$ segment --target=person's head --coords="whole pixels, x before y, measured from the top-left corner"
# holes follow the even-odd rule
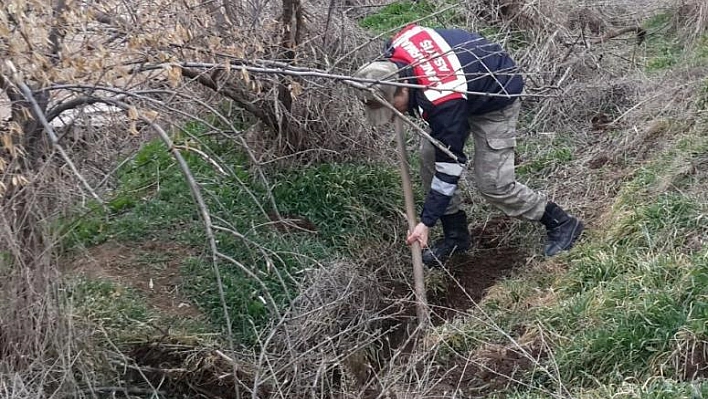
[[[355,73],[354,77],[382,81],[398,81],[398,68],[395,63],[388,61],[376,61],[364,66]],[[392,105],[400,112],[404,113],[408,110],[409,88],[405,87],[381,84],[373,84],[371,87],[384,99]],[[394,114],[391,110],[379,102],[368,90],[364,95],[365,112],[368,120],[372,125],[381,125],[393,120]]]

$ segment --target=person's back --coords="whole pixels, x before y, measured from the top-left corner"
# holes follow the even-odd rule
[[[489,41],[477,33],[454,29],[437,29],[440,36],[447,41],[454,50],[464,70],[467,81],[467,88],[469,92],[507,94],[511,97],[468,95],[468,106],[470,114],[480,114],[501,109],[512,103],[523,90],[523,79],[519,72],[516,64],[500,45]]]
[[[499,44],[493,43],[477,33],[456,29],[427,29],[414,25],[409,25],[395,36],[391,42],[392,48],[389,52],[390,60],[400,65],[408,65],[412,72],[410,77],[415,79],[421,84],[434,83],[426,81],[426,76],[434,73],[440,76],[454,76],[455,71],[446,74],[435,66],[445,66],[443,60],[448,56],[447,52],[454,52],[454,59],[449,61],[460,66],[462,70],[458,82],[466,82],[466,90],[472,93],[484,93],[484,95],[467,95],[468,114],[482,114],[504,108],[513,102],[523,90],[523,80],[515,63]],[[418,53],[415,49],[423,47],[438,50],[439,54],[435,55]],[[457,90],[464,90],[464,87],[456,87]],[[439,105],[435,100],[431,99],[434,104]],[[419,104],[426,108],[425,104]]]

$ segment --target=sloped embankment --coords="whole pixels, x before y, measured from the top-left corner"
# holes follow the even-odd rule
[[[687,21],[679,14],[665,13],[644,21],[645,37],[606,43],[578,40],[560,53],[567,58],[541,65],[566,84],[556,97],[525,100],[525,119],[521,124],[517,171],[520,179],[545,191],[586,221],[587,233],[575,250],[550,260],[539,256],[544,232],[539,226],[496,216],[475,193],[470,181],[468,203],[476,245],[468,254],[454,258],[445,268],[426,275],[433,327],[416,334],[408,253],[400,241],[405,223],[392,211],[384,240],[364,234],[344,237],[358,245],[355,259],[337,255],[297,271],[298,290],[292,301],[257,334],[255,350],[234,351],[222,342],[188,341],[166,335],[132,344],[124,353],[141,372],[124,375],[134,386],[151,384],[176,394],[229,397],[248,395],[256,397],[511,397],[687,397],[706,393],[708,301],[708,201],[707,70],[706,39],[684,41],[678,21]],[[297,242],[309,245],[313,229],[330,239],[342,231],[322,230],[326,223],[337,224],[353,213],[312,214],[294,204],[295,215],[313,222],[310,232],[277,230],[280,237],[308,238]],[[348,211],[367,208],[354,201],[340,207]],[[345,184],[333,177],[327,189],[338,190]],[[331,198],[321,187],[322,203],[332,208]],[[250,259],[271,259],[258,249]],[[294,198],[313,188],[287,191]],[[266,261],[258,273],[272,270]],[[297,173],[307,178],[309,168]],[[534,29],[547,29],[535,22]]]

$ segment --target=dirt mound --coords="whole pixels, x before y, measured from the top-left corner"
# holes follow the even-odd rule
[[[438,397],[486,397],[502,390],[519,379],[530,370],[537,369],[541,372],[545,371],[541,365],[541,360],[547,357],[548,353],[542,339],[536,331],[519,331],[515,342],[503,345],[491,343],[482,344],[474,353],[464,354],[459,354],[440,364],[439,368],[442,372],[437,384],[434,388],[436,392],[440,392]]]
[[[374,372],[360,384],[368,387],[372,397],[380,397],[384,393],[392,397],[417,397],[416,386],[396,383],[389,387],[386,382],[374,383],[369,379],[387,381],[386,370],[398,366],[415,373],[424,368],[430,373],[428,380],[430,384],[424,397],[465,397],[469,394],[475,397],[500,390],[514,378],[538,365],[538,360],[545,355],[542,341],[534,331],[512,331],[517,342],[508,345],[488,344],[471,354],[458,353],[440,362],[423,355],[424,361],[414,361],[415,365],[407,365],[405,358],[412,361],[420,355],[418,342],[409,336],[417,324],[414,303],[408,302],[406,308],[395,317],[389,318],[385,326],[390,329],[384,340],[386,344],[377,354],[378,363],[372,362],[367,366]],[[467,312],[485,297],[489,288],[524,265],[531,254],[532,247],[519,245],[508,238],[516,220],[506,217],[499,217],[471,227],[471,232],[474,239],[473,245],[467,253],[454,256],[440,269],[430,270],[427,275],[443,275],[442,282],[434,281],[428,285],[428,304],[431,310],[431,320],[434,325],[441,325]],[[399,287],[393,296],[404,297],[410,292],[411,287]]]

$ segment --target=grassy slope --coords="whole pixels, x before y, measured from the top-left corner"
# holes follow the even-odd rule
[[[545,345],[544,368],[526,374],[527,388],[512,388],[505,395],[522,398],[546,397],[540,390],[557,391],[559,379],[565,389],[580,397],[632,397],[663,398],[708,395],[706,384],[682,382],[692,374],[691,355],[704,356],[708,350],[708,230],[705,163],[708,95],[693,105],[702,110],[702,121],[685,125],[664,149],[636,168],[595,228],[573,252],[522,271],[519,276],[499,282],[471,317],[453,327],[441,327],[448,353],[475,354],[485,342],[509,345],[504,331],[522,331]],[[278,303],[282,305],[297,287],[297,271],[339,257],[356,255],[354,242],[369,239],[394,240],[392,226],[400,226],[396,209],[400,208],[399,184],[395,169],[378,165],[325,165],[275,173],[273,193],[282,213],[308,219],[317,227],[318,233],[283,234],[274,228],[257,204],[268,204],[265,191],[238,151],[220,142],[215,153],[234,169],[230,177],[219,176],[200,156],[189,155],[190,164],[207,190],[215,215],[248,237],[248,241],[224,234],[219,237],[222,251],[236,257],[260,276]],[[158,142],[147,145],[121,172],[121,184],[107,212],[97,209],[73,225],[72,242],[90,246],[109,241],[171,240],[196,250],[184,260],[183,275],[191,297],[217,329],[223,327],[223,317],[210,266],[199,251],[204,242],[197,213],[176,166]],[[93,320],[112,320],[114,330],[145,331],[145,323],[156,320],[135,291],[128,291],[108,281],[80,280],[74,291],[81,310]],[[228,303],[239,304],[231,309],[238,338],[246,345],[254,340],[251,324],[265,326],[269,318],[260,286],[232,266],[221,266]],[[523,157],[529,159],[518,171],[527,180],[573,160],[573,142],[562,137],[552,152],[539,153],[532,138],[519,147]],[[658,72],[674,66],[681,53],[669,40],[660,42],[646,67]],[[390,28],[371,18],[364,23],[381,30]],[[212,330],[212,325],[186,326],[191,331]],[[116,320],[105,316],[117,313],[129,316]],[[415,16],[420,3],[407,6]],[[696,49],[700,59],[707,46]],[[198,135],[200,126],[188,127]]]
[[[626,166],[627,174],[619,192],[579,246],[556,259],[537,264],[498,284],[465,321],[440,328],[443,335],[443,357],[455,355],[484,357],[483,349],[491,343],[515,349],[507,334],[513,331],[524,333],[512,338],[530,343],[525,349],[542,347],[543,360],[522,378],[523,385],[499,396],[524,398],[549,397],[555,392],[568,392],[576,397],[632,397],[653,398],[704,397],[708,395],[708,383],[702,382],[708,362],[708,212],[706,160],[708,145],[705,92],[708,82],[704,80],[696,100],[688,104],[687,120],[669,120],[671,134],[657,137],[656,150],[647,160]],[[688,65],[706,68],[708,35],[699,40],[695,48],[683,48],[676,37],[662,31],[649,39],[646,67],[647,73],[673,73],[671,68]],[[528,160],[518,167],[519,178],[533,180],[555,168],[572,165],[573,155],[580,153],[569,138],[554,137],[553,149],[526,137],[519,147],[521,158]],[[650,27],[662,26],[669,17],[662,16],[650,22]],[[602,169],[590,173],[604,173]]]
[[[683,133],[673,148],[639,169],[607,212],[603,221],[579,247],[548,265],[524,271],[516,278],[501,282],[481,304],[474,317],[448,339],[456,351],[474,351],[479,342],[494,342],[509,345],[501,331],[525,331],[528,335],[546,341],[549,370],[557,369],[557,374],[537,370],[529,375],[533,388],[519,393],[519,397],[534,397],[537,389],[558,389],[557,378],[571,391],[598,398],[625,392],[625,398],[643,392],[642,397],[669,397],[679,391],[688,396],[696,389],[708,394],[708,384],[695,386],[673,382],[692,378],[699,368],[704,376],[708,335],[708,249],[705,238],[708,234],[708,206],[704,189],[706,176],[686,174],[685,166],[697,162],[708,150],[708,139],[699,129]],[[495,321],[498,327],[492,328],[486,323],[487,317]],[[671,189],[665,189],[667,180],[672,182]]]
[[[400,207],[399,180],[396,169],[385,165],[330,164],[300,169],[276,171],[269,179],[273,196],[283,217],[302,219],[304,227],[315,231],[293,230],[286,234],[272,223],[273,214],[267,192],[253,170],[247,170],[243,154],[228,143],[211,141],[197,143],[192,141],[190,145],[204,150],[231,168],[227,177],[219,173],[206,161],[194,153],[185,154],[191,169],[201,184],[216,225],[232,229],[243,236],[238,238],[229,232],[217,232],[219,251],[237,260],[261,281],[249,277],[235,265],[224,262],[219,265],[236,341],[247,346],[254,342],[256,332],[271,321],[270,298],[281,308],[294,296],[298,285],[298,275],[302,270],[349,254],[354,240],[364,245],[372,236],[368,231],[386,232],[390,220],[396,221],[395,212]],[[196,331],[224,328],[224,316],[220,297],[215,287],[215,275],[208,257],[204,252],[206,239],[198,213],[182,175],[162,143],[156,141],[146,145],[119,172],[120,183],[106,210],[96,206],[86,215],[70,224],[67,241],[70,246],[94,246],[109,242],[119,242],[134,247],[150,241],[176,243],[188,253],[182,263],[183,290],[207,317],[212,326],[197,326]],[[146,330],[145,323],[159,317],[139,303],[140,292],[105,280],[80,279],[76,288],[77,302],[86,304],[84,311],[95,316],[106,313],[126,314],[142,328],[126,328],[125,320],[113,320],[105,327],[142,333]],[[202,126],[195,124],[187,127],[194,136],[202,133]],[[177,142],[188,140],[177,135]],[[101,306],[110,304],[104,313]]]
[[[706,191],[706,155],[708,148],[706,105],[706,80],[694,105],[689,103],[691,120],[673,121],[672,136],[657,138],[666,141],[648,161],[635,165],[616,197],[580,246],[557,259],[536,265],[497,285],[468,319],[453,326],[442,326],[443,344],[447,349],[441,357],[454,353],[474,356],[490,343],[513,347],[509,342],[507,332],[525,331],[524,336],[515,338],[543,342],[546,361],[525,377],[529,387],[519,389],[515,397],[547,397],[550,392],[570,391],[577,395],[591,397],[699,397],[708,395],[708,384],[684,382],[692,380],[695,372],[705,377],[708,354],[708,247],[708,195]],[[707,66],[708,36],[704,36],[693,48],[685,48],[676,36],[665,30],[671,15],[661,15],[647,23],[647,30],[655,33],[648,37],[646,67],[648,73],[672,73],[671,67]],[[526,138],[520,143],[519,152],[524,161],[517,169],[520,179],[537,181],[554,170],[571,164],[578,151],[571,137],[560,134],[550,143],[538,138]],[[388,14],[395,14],[401,6],[409,14],[416,4],[402,3],[364,20],[363,25],[383,32],[390,28]]]

